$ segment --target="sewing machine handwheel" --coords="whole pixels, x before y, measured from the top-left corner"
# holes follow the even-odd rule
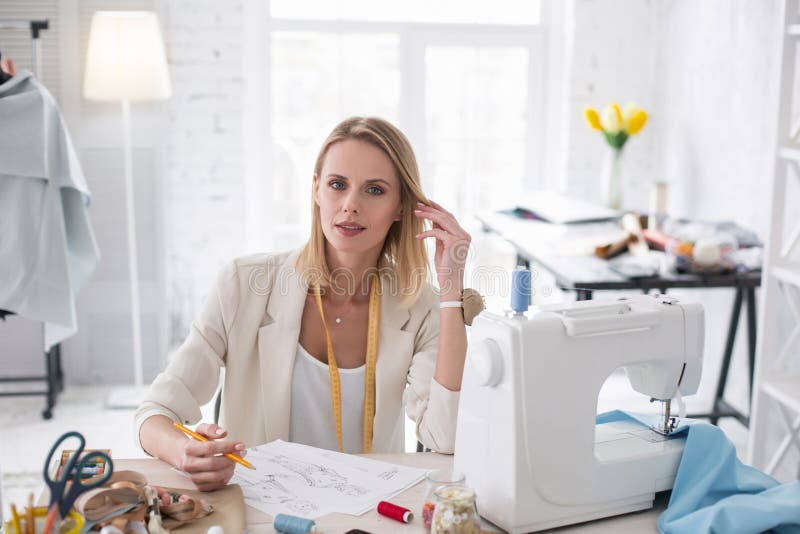
[[[471,359],[476,373],[479,385],[490,387],[494,387],[501,381],[503,373],[503,361],[502,352],[498,344],[492,339],[487,338],[479,341],[470,348]]]

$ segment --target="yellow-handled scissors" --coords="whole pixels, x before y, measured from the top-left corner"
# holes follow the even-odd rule
[[[43,474],[50,491],[50,500],[49,509],[42,534],[48,534],[57,520],[64,519],[79,495],[89,490],[102,485],[110,478],[113,472],[113,466],[111,458],[105,453],[98,451],[91,452],[81,458],[85,445],[85,437],[78,432],[72,431],[63,434],[52,447],[45,462]],[[55,480],[49,475],[49,467],[61,444],[69,438],[75,438],[79,441],[79,445],[74,451],[63,468],[60,476]],[[83,478],[83,474],[100,461],[105,462],[105,470],[99,477]]]

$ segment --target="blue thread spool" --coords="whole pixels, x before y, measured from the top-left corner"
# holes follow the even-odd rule
[[[277,514],[274,519],[273,524],[274,528],[279,532],[286,534],[305,534],[317,531],[315,523],[313,520],[303,518],[284,514]]]
[[[531,295],[531,271],[520,266],[518,266],[512,273],[511,304],[512,311],[518,314],[524,313],[529,307]]]

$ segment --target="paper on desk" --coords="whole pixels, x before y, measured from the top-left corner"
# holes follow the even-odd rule
[[[360,515],[376,507],[379,501],[388,499],[422,480],[428,470],[407,467],[309,446],[276,440],[270,443],[248,449],[247,460],[257,467],[255,471],[237,466],[233,481],[242,487],[246,504],[273,516],[279,513],[315,518],[331,513],[340,513]]]

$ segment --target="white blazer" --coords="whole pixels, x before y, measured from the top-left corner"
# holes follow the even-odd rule
[[[201,420],[200,406],[210,401],[218,386],[220,368],[226,368],[219,424],[228,431],[230,440],[240,440],[250,447],[277,439],[289,440],[292,374],[308,287],[295,266],[300,250],[285,253],[254,255],[237,259],[223,268],[186,340],[172,356],[166,370],[156,377],[135,416],[135,434],[138,440],[140,426],[150,415],[161,414],[185,424],[195,424]],[[436,452],[453,453],[459,393],[444,388],[433,377],[438,349],[439,321],[438,296],[427,283],[417,302],[409,308],[401,307],[398,296],[385,289],[381,299],[378,354],[376,365],[376,405],[373,426],[373,452],[402,452],[404,448],[404,427],[403,406],[416,425],[417,439]]]

